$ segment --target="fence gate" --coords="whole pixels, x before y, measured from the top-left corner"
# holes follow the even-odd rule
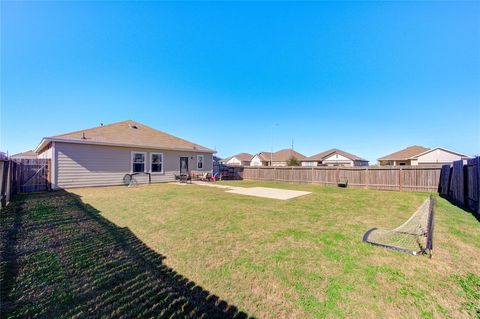
[[[29,159],[27,160],[15,160],[13,167],[14,172],[13,177],[13,191],[17,193],[24,193],[46,191],[51,189],[50,176],[51,170],[50,159]]]

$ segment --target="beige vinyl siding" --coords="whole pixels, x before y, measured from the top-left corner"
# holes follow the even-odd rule
[[[417,161],[412,161],[412,165],[416,165],[445,164],[449,164],[455,161],[465,159],[461,154],[459,154],[438,148],[429,151],[417,157]]]
[[[212,168],[212,154],[151,149],[90,145],[56,142],[55,146],[57,169],[57,188],[123,185],[123,179],[125,175],[131,173],[131,152],[137,151],[145,153],[145,168],[148,173],[150,170],[150,153],[163,153],[163,173],[151,173],[151,179],[152,183],[174,181],[174,174],[179,174],[179,165],[180,157],[184,156],[189,158],[189,167],[190,171],[196,171],[211,172]],[[139,183],[148,183],[148,174],[140,174],[133,177]],[[204,155],[204,168],[201,170],[197,170],[197,155]]]
[[[52,159],[52,147],[51,145],[42,152],[38,154],[38,158],[41,159]]]

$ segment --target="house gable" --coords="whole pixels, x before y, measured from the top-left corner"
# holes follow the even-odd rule
[[[263,165],[263,161],[262,160],[258,154],[256,154],[252,159],[250,162],[250,166],[261,166]]]
[[[333,154],[332,154],[324,159],[323,162],[327,162],[332,161],[336,162],[340,161],[345,162],[351,162],[351,159],[348,158],[339,154],[335,154],[337,153]]]
[[[465,154],[455,152],[442,148],[438,147],[418,155],[414,157],[419,164],[424,163],[447,163],[468,158]]]
[[[230,158],[228,161],[224,162],[228,165],[241,165],[242,163],[238,158],[234,157]]]

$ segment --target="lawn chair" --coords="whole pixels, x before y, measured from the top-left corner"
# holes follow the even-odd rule
[[[210,174],[209,172],[205,172],[205,173],[200,176],[199,175],[199,180],[202,181],[208,182],[211,181]]]

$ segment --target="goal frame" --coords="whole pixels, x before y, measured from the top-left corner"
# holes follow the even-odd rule
[[[433,242],[434,220],[434,215],[435,199],[431,194],[429,197],[429,213],[427,225],[426,247],[419,250],[420,251],[415,251],[403,248],[371,241],[368,240],[370,234],[374,231],[380,228],[372,228],[365,233],[363,237],[363,242],[376,246],[385,248],[405,253],[413,255],[429,255],[429,258],[432,258],[433,250]]]

